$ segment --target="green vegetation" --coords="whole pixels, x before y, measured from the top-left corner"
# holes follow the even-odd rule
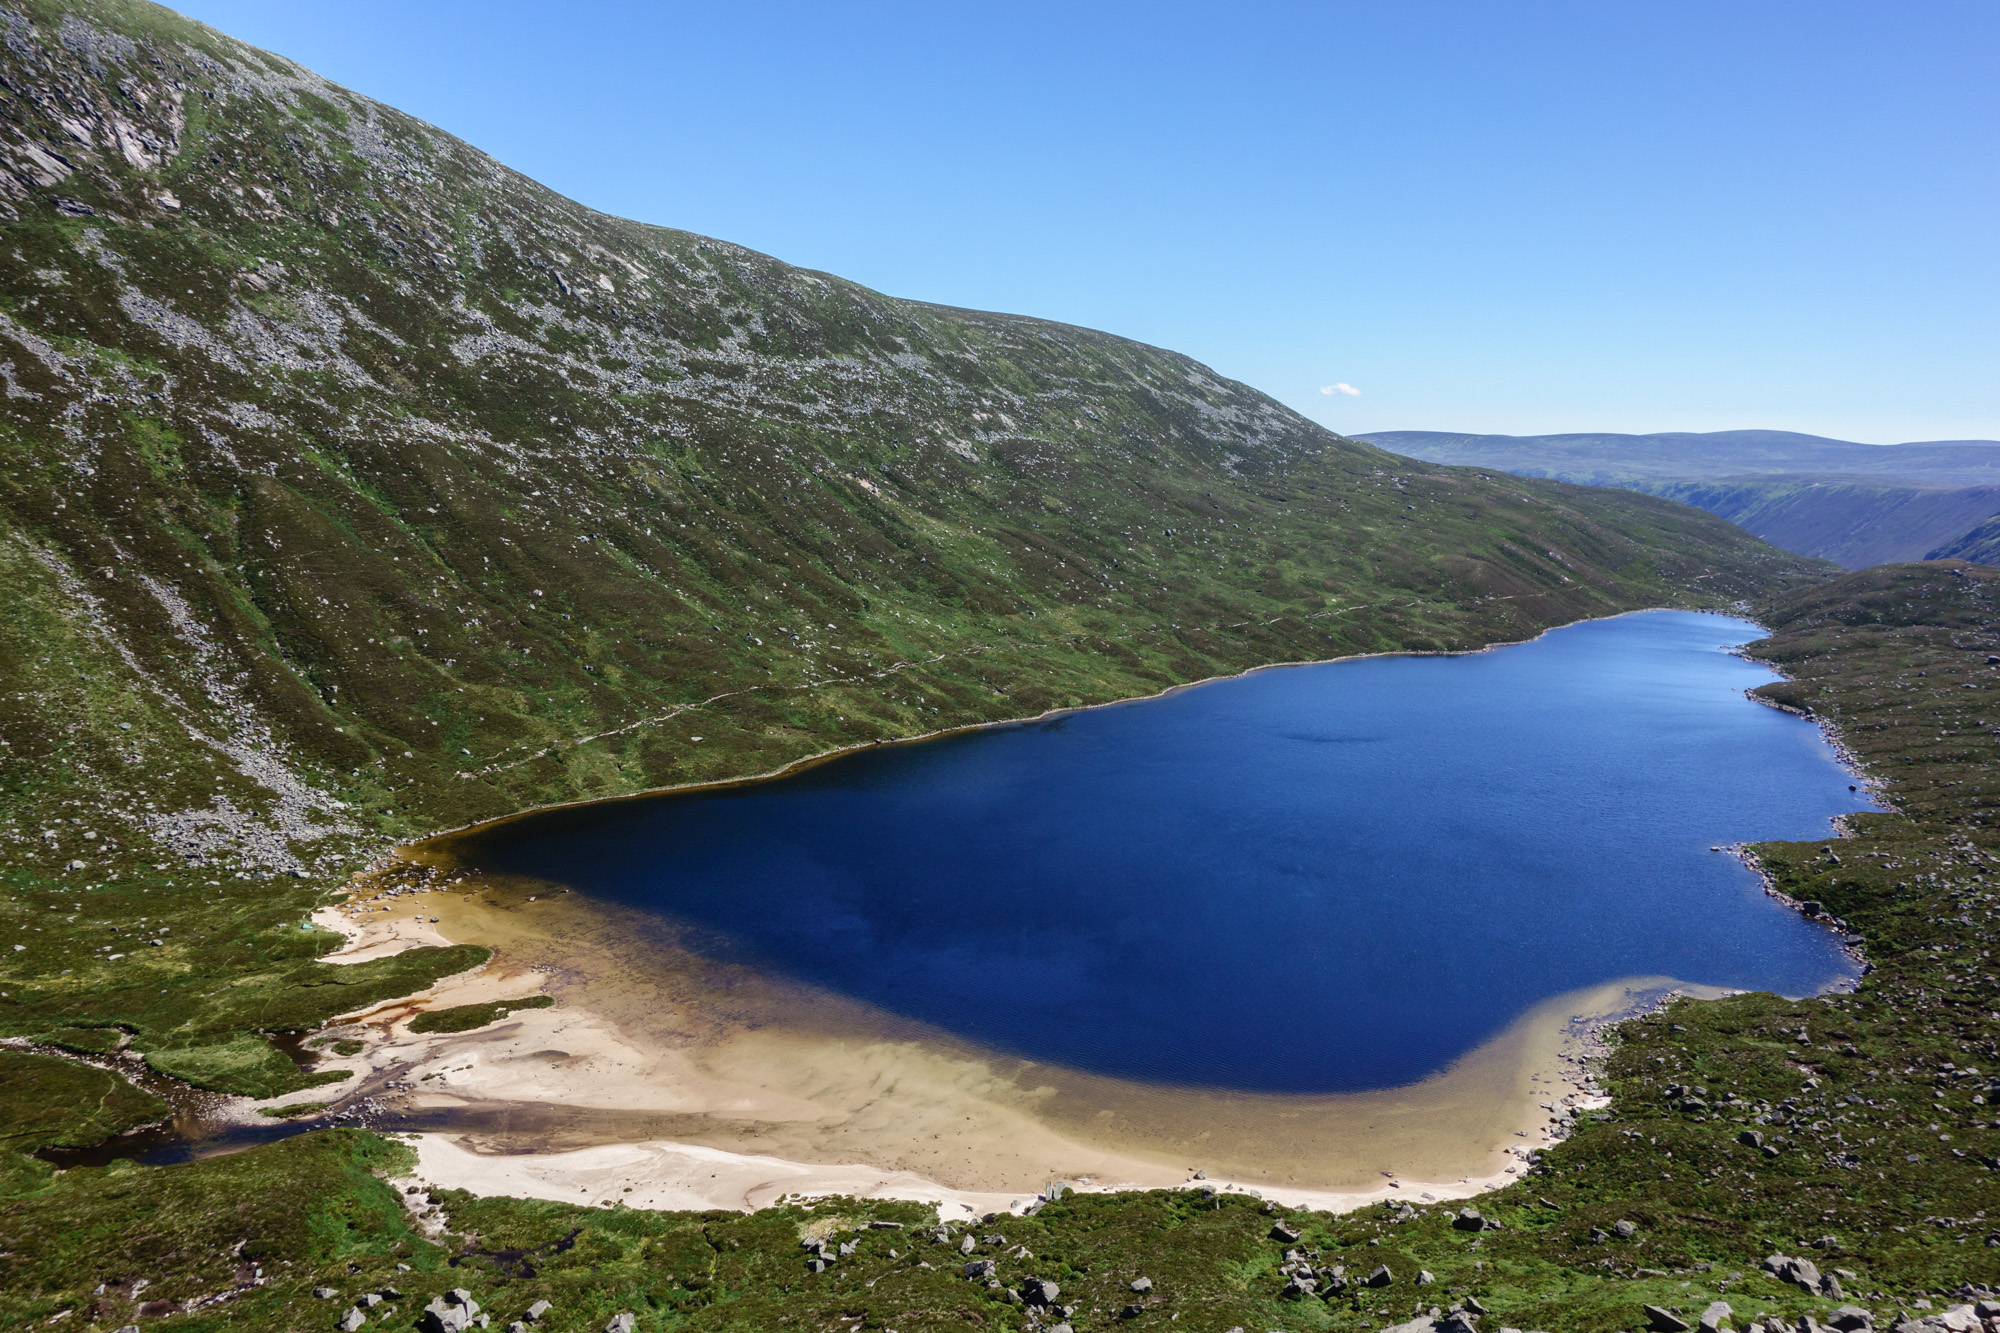
[[[281,1052],[254,1035],[238,1035],[226,1041],[147,1052],[146,1061],[155,1071],[210,1091],[262,1098],[269,1098],[349,1077],[345,1072],[303,1073]]]
[[[10,1154],[53,1148],[89,1147],[121,1132],[165,1118],[166,1104],[117,1075],[76,1061],[0,1047],[0,1126],[0,1145]]]
[[[1995,1280],[1993,865],[1995,573],[1956,565],[1888,567],[1836,579],[1709,516],[1652,497],[1415,462],[1328,433],[1183,357],[1067,326],[898,301],[716,241],[604,217],[540,189],[443,134],[152,6],[37,0],[0,47],[10,129],[0,159],[0,1029],[0,1316],[13,1326],[329,1327],[356,1296],[395,1287],[369,1325],[408,1328],[431,1295],[466,1285],[502,1325],[546,1297],[551,1331],[587,1333],[626,1309],[647,1329],[1021,1326],[1006,1291],[1046,1278],[1086,1331],[1137,1305],[1134,1326],[1359,1329],[1474,1296],[1498,1325],[1603,1331],[1638,1327],[1640,1304],[1824,1316],[1837,1301],[1759,1272],[1765,1253],[1807,1253],[1886,1319],[1924,1293]],[[1874,968],[1857,995],[1689,1004],[1626,1028],[1603,1076],[1615,1099],[1518,1185],[1478,1203],[1500,1230],[1462,1231],[1436,1206],[1314,1218],[1193,1191],[1071,1198],[973,1232],[1001,1287],[965,1280],[960,1234],[932,1243],[919,1208],[834,1202],[738,1217],[398,1193],[407,1148],[339,1129],[172,1167],[52,1166],[24,1153],[85,1146],[165,1114],[113,1067],[264,1098],[321,1081],[273,1044],[484,962],[470,945],[335,967],[309,915],[396,840],[535,805],[758,772],[831,748],[1127,696],[1276,660],[1472,647],[1639,605],[1725,607],[1754,599],[1778,634],[1759,648],[1793,678],[1770,698],[1831,721],[1897,804],[1841,842],[1758,849],[1776,884],[1863,936]],[[1287,1300],[1286,1249],[1317,1270],[1392,1268],[1392,1284]],[[808,1274],[802,1237],[857,1244]]]
[[[539,995],[522,999],[453,1007],[423,1012],[410,1021],[408,1030],[418,1033],[452,1033],[468,1031],[490,1024],[517,1010],[551,1007],[555,1003],[551,996]]]

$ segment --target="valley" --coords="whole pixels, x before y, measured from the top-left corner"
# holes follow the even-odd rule
[[[1063,323],[905,301],[726,242],[595,213],[414,118],[143,0],[34,0],[0,14],[0,1107],[0,1315],[12,1326],[123,1330],[469,1328],[475,1316],[562,1333],[723,1328],[1374,1329],[1420,1316],[1589,1333],[1693,1323],[1713,1299],[1793,1328],[1860,1300],[1873,1328],[1917,1321],[2000,1283],[1991,1183],[2000,1164],[1992,958],[1997,571],[1957,559],[1843,572],[1668,497],[1526,475],[1484,455],[1426,461],[1337,434],[1181,354]],[[1823,724],[1889,803],[1834,838],[1753,848],[1769,885],[1857,943],[1869,967],[1853,993],[1684,1000],[1549,1056],[1506,1108],[1547,1140],[1469,1203],[1383,1184],[1331,1203],[1180,1172],[1102,1193],[1059,1179],[976,1224],[905,1197],[798,1197],[755,1163],[676,1160],[687,1189],[628,1202],[616,1171],[583,1174],[561,1200],[472,1193],[440,1178],[443,1148],[386,1118],[360,1019],[416,1063],[500,1031],[534,1036],[508,1055],[560,1066],[565,1008],[527,1005],[551,975],[619,942],[620,923],[533,904],[555,951],[511,972],[512,900],[446,899],[452,872],[408,852],[423,840],[530,810],[752,778],[859,748],[1140,697],[1277,663],[1472,651],[1647,607],[1748,615],[1774,632],[1750,650],[1787,676],[1755,695]],[[1994,483],[1981,441],[1909,446],[1943,496]],[[153,1148],[220,1117],[274,1141],[169,1164]],[[578,1115],[549,1139],[582,1150],[632,1141]],[[741,1213],[695,1176],[732,1170]],[[438,1058],[429,1088],[478,1072]]]

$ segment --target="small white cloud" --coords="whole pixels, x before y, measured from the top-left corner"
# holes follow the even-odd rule
[[[1360,396],[1360,390],[1347,383],[1337,383],[1335,384],[1321,387],[1319,392],[1324,395]]]

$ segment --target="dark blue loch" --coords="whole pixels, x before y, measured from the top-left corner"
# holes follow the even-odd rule
[[[1120,1078],[1251,1091],[1321,1093],[1399,1086],[1423,1078],[1491,1037],[1541,999],[1603,981],[1640,976],[1804,995],[1851,976],[1834,936],[1765,896],[1750,871],[1713,844],[1828,836],[1831,816],[1870,807],[1815,726],[1744,698],[1773,674],[1725,651],[1762,633],[1749,623],[1706,613],[1652,612],[1572,625],[1522,645],[1461,657],[1386,657],[1264,671],[1147,700],[856,754],[770,782],[551,812],[500,825],[469,842],[475,868],[552,879],[691,928],[698,951],[862,1000],[1001,1052]]]

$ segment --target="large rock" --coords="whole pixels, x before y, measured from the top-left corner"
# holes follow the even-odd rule
[[[1365,1285],[1372,1288],[1383,1288],[1392,1284],[1394,1280],[1392,1271],[1385,1265],[1378,1265],[1364,1280]]]
[[[1699,1328],[1706,1333],[1713,1333],[1722,1328],[1733,1312],[1732,1307],[1725,1301],[1718,1300],[1709,1304],[1704,1310],[1699,1320]]]
[[[1051,1281],[1040,1279],[1031,1279],[1022,1285],[1021,1292],[1024,1301],[1031,1306],[1046,1306],[1054,1303],[1060,1292],[1059,1286]]]
[[[1273,1225],[1269,1234],[1270,1238],[1285,1244],[1291,1244],[1297,1242],[1300,1237],[1300,1233],[1288,1227],[1281,1222]]]
[[[1129,1283],[1129,1289],[1135,1293],[1146,1294],[1152,1291],[1153,1285],[1150,1279],[1142,1276]]]
[[[1455,1229],[1476,1232],[1486,1229],[1487,1223],[1482,1214],[1475,1208],[1468,1206],[1461,1209],[1451,1224]]]
[[[1849,1304],[1838,1307],[1828,1318],[1829,1326],[1844,1333],[1859,1333],[1863,1330],[1871,1330],[1873,1323],[1872,1313],[1861,1307]]]
[[[969,1280],[991,1279],[997,1271],[997,1263],[992,1259],[972,1260],[964,1264],[962,1270],[964,1277]]]
[[[636,1323],[635,1315],[631,1312],[619,1312],[604,1326],[603,1333],[633,1333]]]
[[[464,1333],[471,1325],[478,1306],[468,1296],[464,1302],[453,1299],[453,1295],[434,1298],[423,1308],[418,1320],[418,1326],[422,1333]]]
[[[1815,1264],[1809,1260],[1777,1254],[1772,1254],[1763,1261],[1762,1268],[1780,1281],[1793,1283],[1810,1293],[1818,1293],[1821,1281],[1821,1275]]]
[[[1405,1323],[1386,1327],[1381,1333],[1434,1333],[1437,1328],[1436,1322],[1425,1316],[1420,1316]]]
[[[1647,1327],[1655,1333],[1687,1333],[1691,1326],[1683,1319],[1662,1307],[1651,1305],[1644,1305],[1641,1310],[1647,1321]]]

